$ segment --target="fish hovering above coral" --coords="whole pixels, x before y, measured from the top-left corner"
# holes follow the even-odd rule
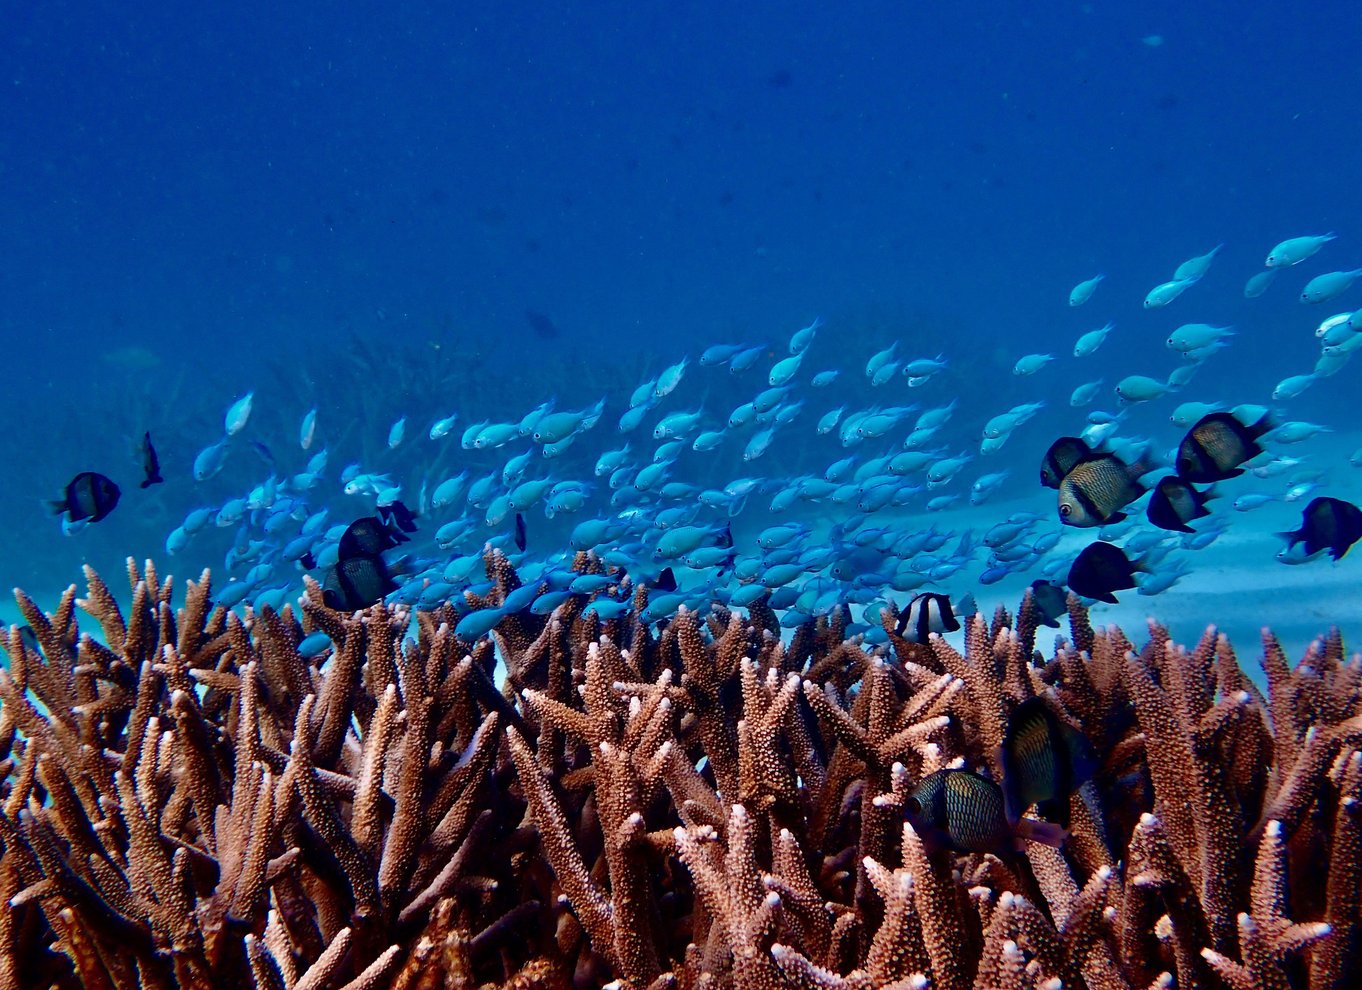
[[[999,785],[977,773],[966,769],[942,769],[930,774],[919,783],[905,803],[904,815],[929,849],[987,853],[1002,856],[1023,852],[1028,841],[1055,847],[1063,845],[1065,830],[1056,824],[1023,818],[1013,823],[1008,819],[1004,794]]]
[[[121,492],[118,485],[105,475],[88,471],[77,474],[64,488],[61,498],[48,503],[54,515],[66,514],[63,524],[71,533],[85,524],[102,521],[112,512],[119,502]]]
[[[957,632],[961,627],[960,620],[977,612],[977,606],[972,595],[965,595],[954,606],[946,595],[930,592],[923,592],[914,597],[899,616],[896,628],[896,634],[913,643],[926,643],[932,633]]]
[[[1135,573],[1145,569],[1143,563],[1131,561],[1119,547],[1104,541],[1097,541],[1084,548],[1078,555],[1071,566],[1066,582],[1070,589],[1080,596],[1112,604],[1118,604],[1114,592],[1136,588]]]
[[[1063,587],[1045,579],[1037,579],[1031,583],[1030,588],[1033,599],[1041,617],[1041,624],[1053,628],[1059,628],[1058,618],[1067,613],[1067,597]]]
[[[342,611],[352,612],[375,604],[398,589],[382,557],[378,554],[361,553],[340,560],[328,574],[323,585],[323,600],[327,607]]]

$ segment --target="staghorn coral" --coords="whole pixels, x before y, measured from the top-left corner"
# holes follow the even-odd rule
[[[1155,624],[1138,651],[1119,629],[1094,630],[1072,600],[1069,635],[1046,660],[1034,648],[1034,603],[970,623],[962,653],[938,638],[923,646],[896,638],[876,652],[847,637],[841,612],[807,624],[783,641],[771,610],[679,612],[652,628],[629,615],[602,624],[571,599],[550,616],[507,615],[488,639],[460,641],[454,605],[416,614],[380,605],[350,616],[326,609],[314,583],[298,605],[241,616],[213,606],[208,575],[186,585],[178,610],[174,582],[129,562],[127,609],[92,570],[82,599],[70,588],[51,615],[16,594],[33,634],[7,629],[8,670],[0,671],[0,987],[251,987],[272,990],[486,987],[992,988],[1343,987],[1362,962],[1362,670],[1331,634],[1292,669],[1269,634],[1263,640],[1267,693],[1259,692],[1214,628],[1188,651]],[[1061,850],[1032,845],[1024,855],[951,854],[926,848],[901,812],[921,776],[955,763],[994,773],[994,750],[1012,708],[1042,692],[1104,755],[1098,776],[1071,798],[1071,835]],[[520,582],[506,558],[488,552],[489,593],[462,606],[498,605]],[[319,629],[335,644],[322,658],[303,659],[296,644]],[[77,608],[99,624],[99,639],[79,630]],[[578,570],[603,570],[597,558],[578,555]]]

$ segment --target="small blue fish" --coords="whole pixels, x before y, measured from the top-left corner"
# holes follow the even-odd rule
[[[226,412],[224,419],[224,428],[227,435],[232,436],[240,432],[246,426],[252,410],[253,400],[253,392],[248,392],[247,394],[233,403]]]
[[[228,442],[224,439],[201,450],[195,459],[193,469],[195,479],[200,482],[208,480],[218,474],[222,469],[225,462]]]
[[[317,415],[317,410],[313,408],[303,416],[300,426],[299,441],[301,448],[306,451],[311,448],[315,435]]]
[[[405,436],[405,429],[407,420],[406,416],[402,416],[397,421],[392,424],[388,433],[387,442],[389,449],[394,449],[401,444]]]

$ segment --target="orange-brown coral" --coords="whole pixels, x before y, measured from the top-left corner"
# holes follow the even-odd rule
[[[551,616],[510,615],[478,643],[458,639],[454,606],[415,614],[381,605],[351,616],[326,609],[314,584],[298,606],[241,617],[212,606],[208,576],[187,586],[176,611],[173,582],[131,564],[128,612],[92,571],[84,600],[71,588],[51,615],[17,595],[32,632],[7,630],[8,671],[0,671],[0,987],[252,987],[266,988],[659,987],[1340,987],[1362,964],[1362,673],[1333,634],[1293,669],[1264,634],[1265,696],[1213,628],[1189,651],[1155,625],[1138,651],[1118,629],[1095,630],[1072,601],[1069,634],[1046,660],[1034,649],[1035,607],[971,622],[962,653],[938,638],[920,647],[893,636],[877,651],[848,636],[838,613],[781,637],[774,614],[760,603],[745,618],[717,607],[704,617],[684,609],[654,627],[627,616],[602,624],[570,599]],[[1025,855],[948,854],[925,847],[901,807],[921,776],[953,763],[996,774],[994,751],[1011,710],[1041,692],[1104,756],[1097,777],[1071,798],[1072,833],[1061,850],[1032,845]],[[520,581],[504,557],[488,555],[489,596],[470,604],[498,604]],[[306,660],[297,644],[323,630],[335,647]],[[77,606],[98,621],[101,638],[79,633]]]

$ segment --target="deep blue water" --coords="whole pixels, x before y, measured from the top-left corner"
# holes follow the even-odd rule
[[[1236,325],[1240,334],[1183,395],[1131,416],[1129,430],[1169,447],[1168,406],[1181,399],[1265,402],[1278,379],[1313,366],[1320,317],[1362,305],[1362,286],[1329,307],[1303,307],[1295,298],[1308,275],[1362,265],[1362,142],[1358,138],[1362,21],[1350,3],[1315,3],[1306,14],[1279,3],[982,5],[818,4],[671,5],[600,2],[565,11],[518,3],[434,12],[375,4],[180,10],[157,5],[37,3],[10,9],[0,46],[0,319],[6,374],[0,433],[7,471],[0,493],[1,585],[23,584],[48,597],[88,560],[107,570],[129,553],[165,559],[163,540],[189,509],[243,493],[267,472],[246,452],[203,487],[188,475],[195,452],[221,435],[221,411],[247,389],[257,392],[252,434],[298,471],[297,418],[316,404],[335,471],[355,458],[408,479],[461,466],[457,445],[437,453],[423,435],[432,417],[517,418],[550,394],[572,409],[609,394],[608,410],[585,452],[560,469],[581,476],[614,435],[624,397],[645,377],[720,340],[766,342],[782,357],[789,334],[820,314],[828,321],[807,365],[845,369],[826,395],[800,387],[808,408],[750,472],[779,480],[849,453],[812,435],[814,421],[831,405],[961,400],[950,449],[974,448],[981,421],[1019,401],[1050,402],[995,466],[1015,469],[1007,495],[1048,512],[1033,479],[1034,462],[1051,438],[1084,425],[1066,396],[1084,378],[1167,373],[1181,361],[1161,341],[1184,320]],[[105,470],[125,487],[117,515],[67,538],[41,503],[80,469]],[[1333,425],[1338,443],[1291,451],[1320,466],[1357,445],[1347,371],[1314,387],[1282,415]],[[896,337],[907,356],[948,355],[951,375],[920,394],[867,388],[863,361]],[[1340,238],[1260,299],[1244,300],[1241,287],[1278,240],[1328,230]],[[744,381],[692,372],[667,410],[705,406],[718,420],[765,384],[765,360]],[[1181,261],[1225,243],[1204,282],[1167,311],[1143,312],[1139,301]],[[157,436],[169,483],[142,494],[130,444],[147,427]],[[230,532],[196,542],[173,565],[183,575],[220,562]],[[1113,318],[1118,331],[1082,369],[1069,358],[1074,337]],[[1033,379],[1016,379],[1011,363],[1031,350],[1065,356]],[[1082,310],[1065,305],[1070,286],[1100,271],[1109,277]],[[353,371],[354,340],[402,368]],[[413,438],[397,453],[383,448],[389,424],[407,413]],[[1343,464],[1328,476],[1330,492],[1356,499],[1357,473]],[[744,437],[717,467],[677,473],[737,477]],[[526,321],[527,309],[548,315],[559,333],[544,339]],[[1273,568],[1271,540],[1245,550]],[[538,526],[558,543],[572,522]],[[742,525],[762,526],[764,498]]]

